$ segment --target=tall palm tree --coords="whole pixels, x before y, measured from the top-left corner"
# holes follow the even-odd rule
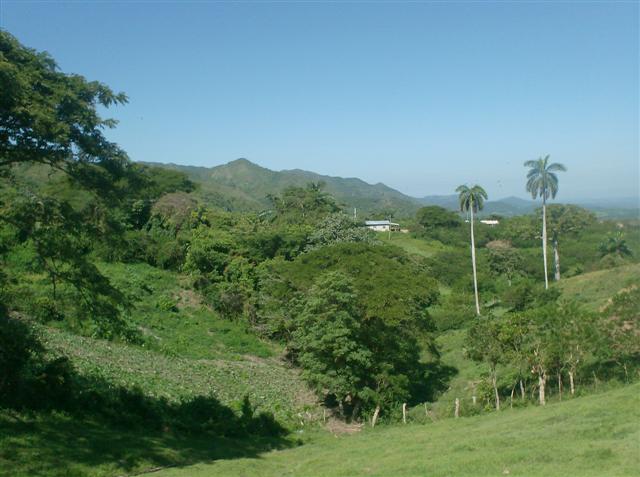
[[[545,287],[548,290],[547,244],[546,209],[546,203],[549,198],[555,198],[558,191],[558,178],[555,172],[562,172],[566,171],[566,167],[559,163],[549,163],[550,156],[547,155],[536,160],[525,161],[524,166],[529,168],[527,176],[526,190],[531,193],[534,200],[539,196],[542,198],[542,216],[543,220],[542,241],[544,269]]]
[[[484,202],[488,197],[486,192],[480,185],[475,185],[471,188],[466,185],[461,185],[455,190],[459,195],[459,202],[461,211],[470,213],[470,226],[471,244],[472,262],[474,286],[476,313],[480,316],[480,310],[478,292],[476,263],[474,233],[474,212],[476,213],[483,208]]]

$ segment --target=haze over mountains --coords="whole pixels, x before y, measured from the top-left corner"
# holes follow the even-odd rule
[[[206,203],[234,211],[243,210],[262,210],[270,206],[269,196],[278,194],[285,188],[291,186],[304,186],[310,182],[324,182],[326,191],[349,211],[356,208],[360,217],[404,217],[412,215],[421,207],[427,205],[437,205],[453,210],[458,210],[457,195],[431,195],[419,198],[407,195],[382,183],[370,184],[358,178],[346,178],[324,175],[299,169],[275,171],[260,166],[246,159],[239,159],[212,168],[174,164],[148,163],[157,166],[178,170],[186,173],[191,180],[199,184],[198,194]],[[594,199],[570,202],[587,207],[602,216],[613,217],[631,217],[638,216],[638,200],[633,198],[624,198],[615,200],[599,201]],[[495,200],[487,201],[481,215],[485,216],[493,214],[509,216],[531,213],[539,204],[533,201],[511,196]]]

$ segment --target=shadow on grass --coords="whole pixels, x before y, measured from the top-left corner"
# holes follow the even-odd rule
[[[134,474],[152,468],[190,464],[223,458],[254,457],[264,451],[291,446],[294,442],[286,438],[288,431],[269,413],[257,413],[246,396],[237,412],[221,403],[215,396],[198,396],[177,402],[144,394],[140,389],[115,386],[104,379],[79,375],[66,358],[59,358],[35,364],[14,381],[12,390],[0,395],[0,476],[30,476],[121,475]]]
[[[421,397],[423,401],[432,402],[436,400],[438,395],[448,389],[452,378],[458,374],[458,369],[452,366],[446,365],[439,361],[436,362],[425,364],[425,373],[427,377],[428,386],[425,393]]]
[[[112,426],[102,420],[88,417],[82,418],[59,412],[19,414],[0,412],[0,476],[38,476],[131,475],[161,467],[190,465],[199,462],[244,457],[255,457],[268,450],[292,446],[293,442],[282,437],[264,437],[252,435],[231,438],[203,433],[194,434],[185,432],[149,430],[139,427]]]

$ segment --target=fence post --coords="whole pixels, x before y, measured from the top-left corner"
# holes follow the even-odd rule
[[[404,424],[406,424],[406,403],[403,403],[402,407],[403,423]]]
[[[460,402],[459,398],[456,398],[455,401],[455,418],[458,418],[459,416]]]
[[[377,405],[374,412],[371,423],[371,428],[375,427],[378,417],[380,409],[380,407],[381,406]]]

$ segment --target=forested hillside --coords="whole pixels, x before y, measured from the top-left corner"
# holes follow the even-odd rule
[[[459,207],[457,195],[426,196],[419,198],[411,197],[381,183],[369,184],[359,179],[335,177],[297,169],[293,170],[272,171],[244,159],[239,159],[212,168],[172,164],[146,163],[149,165],[184,172],[188,178],[199,186],[195,194],[207,205],[222,208],[229,211],[263,211],[272,207],[270,197],[279,194],[288,187],[303,187],[310,183],[323,184],[326,191],[333,196],[341,207],[351,215],[356,208],[361,219],[370,218],[387,218],[406,219],[413,216],[421,206],[437,206],[456,211]],[[531,213],[538,207],[535,202],[515,197],[508,197],[487,201],[480,215],[484,217],[495,216],[509,217]],[[604,218],[636,218],[639,211],[636,200],[628,198],[601,203],[586,201],[584,206]]]
[[[601,457],[603,473],[626,474],[637,417],[631,413],[624,399],[636,390],[640,367],[640,225],[637,220],[606,221],[579,206],[545,202],[557,195],[565,167],[544,157],[527,163],[522,182],[542,208],[488,225],[476,220],[489,196],[480,185],[458,187],[458,213],[439,206],[416,207],[389,188],[352,179],[331,179],[298,171],[272,172],[242,160],[214,169],[157,166],[135,162],[103,132],[116,124],[100,115],[106,108],[126,104],[127,98],[105,85],[61,72],[49,55],[30,50],[2,30],[0,40],[0,126],[0,475],[121,475],[215,460],[256,457],[266,451],[302,445],[304,449],[270,456],[268,473],[281,470],[280,454],[301,460],[301,475],[342,475],[337,462],[325,471],[306,460],[305,452],[335,452],[325,432],[352,433],[382,425],[391,427],[383,446],[442,439],[454,453],[518,447],[503,466],[539,465],[540,473],[592,468],[589,464]],[[369,211],[404,207],[407,230],[373,233],[351,215],[353,205]],[[575,450],[565,428],[553,452],[539,454],[546,437],[566,421],[594,454],[584,451],[571,466],[555,461]],[[407,475],[428,471],[470,473],[470,466],[482,461],[482,475],[498,469],[478,456],[460,467],[446,465],[442,447],[434,446],[439,462],[407,469]],[[600,437],[584,430],[580,415],[607,429],[607,438],[621,440],[620,446],[593,444]],[[519,428],[535,425],[536,450],[533,454],[520,430],[509,441],[500,430]],[[359,453],[367,442],[382,446],[376,433],[348,441]],[[401,463],[372,462],[371,474],[386,475]],[[244,468],[217,464],[193,472],[245,472]],[[606,406],[604,394],[577,400],[583,396],[629,385],[611,394],[616,408]],[[497,442],[471,443],[468,435],[496,436]],[[456,428],[452,421],[481,414]],[[561,406],[547,406],[561,400],[576,400]],[[403,438],[405,422],[415,424]]]

